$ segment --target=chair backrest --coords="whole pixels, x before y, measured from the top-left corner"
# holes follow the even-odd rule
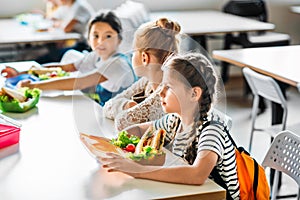
[[[263,0],[229,0],[223,7],[223,12],[236,15],[245,17],[254,18],[261,21],[266,22],[267,22],[267,10],[265,4]]]
[[[262,166],[267,167],[269,167],[275,169],[275,170],[283,172],[291,177],[297,182],[298,186],[300,186],[300,136],[290,131],[286,130],[285,130],[276,135],[262,163]]]
[[[270,101],[280,104],[283,110],[282,123],[282,129],[280,130],[285,130],[286,127],[287,115],[288,112],[287,103],[283,94],[279,86],[273,78],[258,73],[247,67],[243,67],[243,73],[248,84],[254,96],[254,102],[252,110],[252,116],[254,120],[253,122],[254,124],[256,114],[255,111],[258,106],[258,102],[259,96],[260,96]],[[251,150],[251,145],[250,148]]]
[[[287,109],[287,103],[283,94],[279,86],[274,79],[268,76],[258,73],[247,67],[243,68],[243,73],[254,95],[259,95],[273,102],[280,104],[285,109]]]

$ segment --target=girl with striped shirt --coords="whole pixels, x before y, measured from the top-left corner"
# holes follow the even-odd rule
[[[227,199],[239,199],[239,185],[237,176],[235,154],[234,147],[225,131],[227,127],[220,117],[211,112],[211,108],[216,90],[216,86],[217,78],[210,61],[204,55],[197,53],[190,53],[183,56],[174,56],[167,60],[162,67],[163,71],[163,88],[160,94],[162,107],[167,114],[162,118],[156,121],[132,126],[127,129],[128,133],[141,136],[150,125],[155,129],[164,129],[167,134],[164,143],[167,148],[176,155],[183,158],[190,165],[182,166],[159,167],[155,166],[142,166],[128,159],[123,158],[115,154],[108,153],[109,158],[100,158],[100,162],[104,164],[103,167],[108,169],[109,172],[117,171],[121,171],[134,177],[176,183],[201,185],[209,177],[214,169],[218,172],[226,184],[228,189],[227,194]],[[216,121],[218,123],[211,123]]]

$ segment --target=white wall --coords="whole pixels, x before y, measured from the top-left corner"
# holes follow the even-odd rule
[[[300,44],[300,14],[295,14],[290,12],[290,6],[300,4],[300,0],[265,0],[269,11],[269,21],[276,25],[276,31],[280,32],[284,32],[290,34],[292,38],[292,44]],[[194,9],[221,9],[223,4],[228,0],[137,0],[135,1],[143,2],[151,11],[162,10]],[[31,10],[38,9],[43,9],[44,5],[44,0],[0,0],[0,17],[10,17],[20,13],[27,12]],[[106,8],[113,9],[126,0],[86,0],[97,10],[102,8]]]
[[[169,10],[188,9],[208,9],[206,8],[213,9],[217,9],[225,0],[134,0],[136,1],[144,3],[149,9],[153,11],[156,10]],[[125,1],[126,0],[110,0],[112,1],[104,0],[87,0],[98,9],[101,8],[114,8],[120,4],[121,3]]]
[[[270,22],[275,24],[276,26],[276,31],[284,32],[290,34],[290,35],[292,39],[292,44],[300,44],[300,14],[292,13],[290,10],[290,6],[295,5],[299,5],[300,7],[300,0],[268,0],[267,3],[269,14],[269,20]]]
[[[32,10],[41,9],[45,8],[44,7],[44,0],[0,0],[0,17],[11,17],[21,13],[28,12]]]

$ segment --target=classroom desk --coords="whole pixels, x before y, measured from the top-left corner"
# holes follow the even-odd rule
[[[4,157],[0,161],[0,200],[17,200],[21,199],[40,200],[66,199],[79,200],[114,199],[157,199],[161,198],[194,199],[225,199],[226,194],[225,190],[210,180],[201,186],[174,184],[138,179],[133,178],[121,173],[108,173],[102,169],[92,156],[88,153],[79,138],[78,132],[82,132],[97,135],[108,137],[113,137],[113,121],[107,119],[102,116],[102,108],[93,101],[83,96],[73,95],[75,96],[61,96],[53,98],[46,97],[42,97],[36,108],[25,113],[21,114],[6,113],[6,115],[15,119],[22,123],[20,142],[19,144],[0,151],[0,156]],[[167,160],[165,165],[170,165],[179,164],[181,160],[174,159],[173,155],[167,152]],[[3,156],[5,153],[10,155]]]
[[[244,67],[248,67],[256,71],[261,73],[272,77],[277,80],[289,85],[297,87],[300,92],[300,68],[297,66],[299,62],[300,49],[300,45],[292,45],[290,46],[268,47],[226,50],[214,50],[212,53],[213,58],[229,63],[242,68]],[[281,123],[282,119],[282,110],[281,106],[275,104],[273,107],[273,118],[272,123],[274,124]],[[283,93],[285,93],[284,87],[282,87]]]
[[[56,30],[49,32],[37,32],[30,26],[25,25],[21,25],[17,20],[13,19],[1,19],[0,22],[0,45],[11,44],[36,44],[57,42],[64,41],[71,39],[75,39],[76,40],[80,39],[80,34],[76,33],[66,33],[61,30]]]
[[[37,57],[36,52],[44,51],[48,48],[53,48],[58,43],[63,42],[69,40],[79,40],[81,37],[81,35],[77,33],[66,33],[61,30],[55,30],[48,32],[39,32],[35,31],[33,27],[29,25],[22,25],[15,19],[0,19],[0,61],[5,62],[10,62],[19,60],[34,59]],[[32,53],[33,50],[36,53]],[[30,58],[26,57],[30,56]]]
[[[154,12],[150,13],[151,20],[156,20],[161,17],[166,17],[176,21],[180,24],[182,28],[182,32],[187,34],[193,37],[198,36],[221,34],[242,32],[266,31],[275,29],[275,25],[270,23],[262,22],[255,20],[230,14],[224,13],[220,11],[208,10],[198,10],[196,11],[178,11]],[[206,44],[205,37],[200,37],[202,38],[201,42],[203,47],[206,49]]]
[[[300,45],[292,45],[288,46],[273,47],[255,48],[240,49],[226,50],[214,50],[212,53],[213,58],[230,63],[236,66],[241,67],[248,67],[263,74],[273,77],[273,78],[288,84],[295,87],[299,86],[300,80],[300,68],[296,65],[299,61],[300,49]]]

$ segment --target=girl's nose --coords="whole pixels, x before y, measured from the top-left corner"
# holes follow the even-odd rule
[[[98,44],[101,44],[102,43],[102,39],[100,37],[97,41]]]
[[[102,44],[104,42],[104,38],[100,37],[99,37],[97,41],[98,44]]]
[[[159,94],[161,96],[159,97],[164,97],[165,95],[165,86],[162,86],[162,88]]]

